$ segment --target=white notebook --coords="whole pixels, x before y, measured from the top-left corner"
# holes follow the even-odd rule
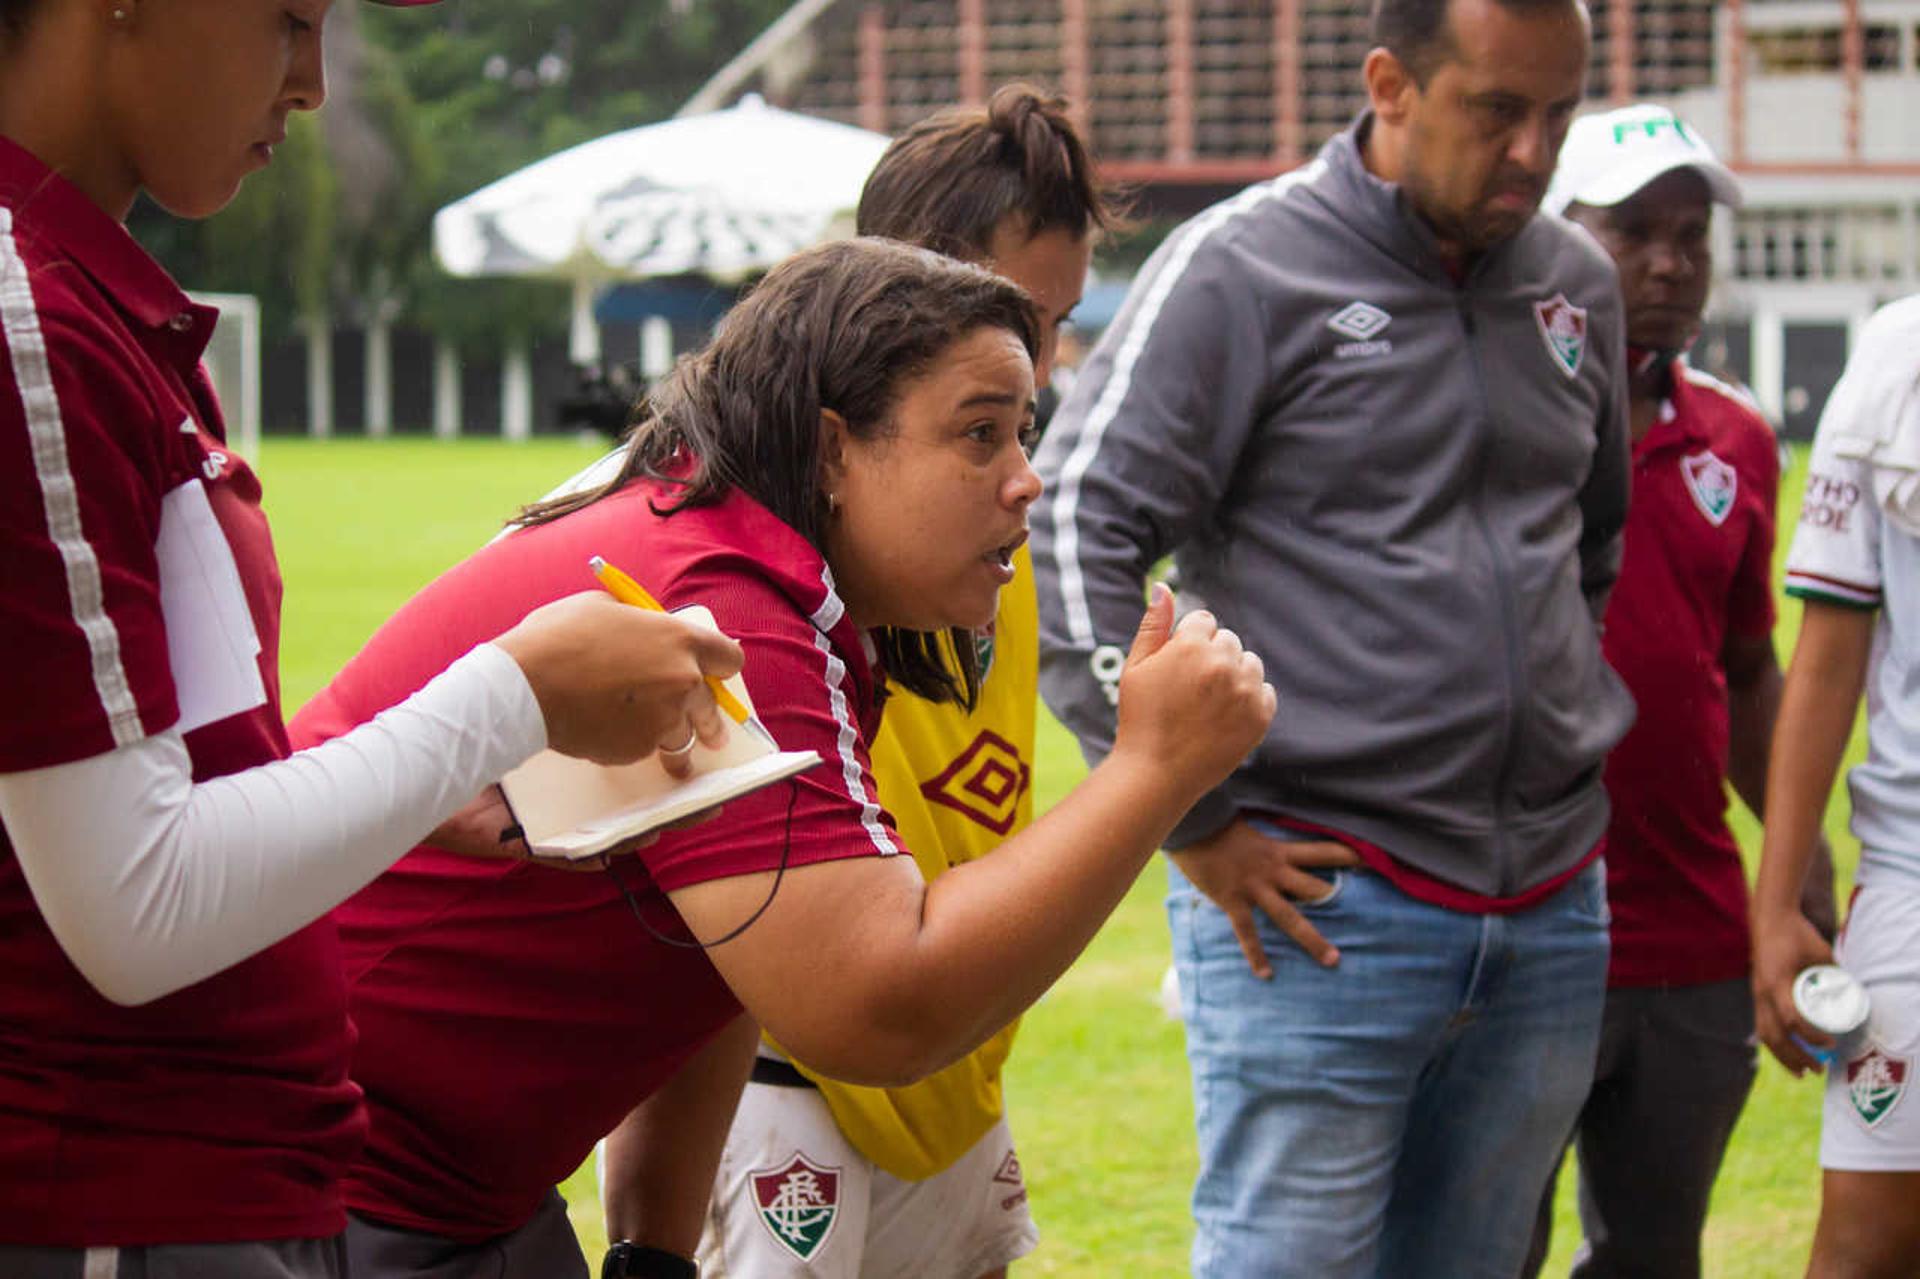
[[[729,735],[718,749],[695,745],[692,756],[693,774],[684,780],[670,776],[655,755],[629,765],[605,766],[544,750],[502,778],[500,786],[531,850],[537,855],[580,860],[816,766],[822,759],[815,751],[780,751],[759,731],[728,721]],[[705,608],[679,609],[674,615],[711,627],[715,624]],[[751,713],[752,704],[739,675],[724,683]]]
[[[259,670],[260,644],[234,557],[201,481],[197,476],[164,496],[155,551],[158,563],[161,601],[179,715],[174,727],[185,733],[265,704],[266,692]]]

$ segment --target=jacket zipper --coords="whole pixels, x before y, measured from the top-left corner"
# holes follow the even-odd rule
[[[1496,445],[1493,414],[1477,339],[1477,329],[1469,299],[1462,289],[1458,306],[1486,431],[1481,444],[1474,507],[1475,524],[1486,545],[1498,591],[1507,670],[1506,710],[1492,797],[1495,822],[1493,835],[1500,896],[1513,892],[1508,813],[1508,803],[1514,758],[1514,745],[1520,734],[1525,676],[1518,659],[1519,643],[1512,573],[1504,550],[1487,521],[1485,497],[1489,456]]]

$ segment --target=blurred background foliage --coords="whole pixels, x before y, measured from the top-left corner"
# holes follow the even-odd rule
[[[202,222],[183,222],[142,200],[129,224],[175,276],[197,289],[254,294],[273,329],[364,324],[378,314],[415,323],[467,345],[486,347],[565,325],[564,287],[541,282],[452,280],[432,262],[430,226],[435,210],[547,154],[601,135],[665,119],[714,72],[787,8],[787,0],[638,0],[612,5],[595,0],[458,0],[425,9],[385,8],[342,0],[331,9],[326,31],[329,98],[322,113],[295,115],[269,169],[251,178],[228,210]]]

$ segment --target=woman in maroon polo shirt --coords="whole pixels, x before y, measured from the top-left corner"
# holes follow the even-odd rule
[[[927,699],[972,704],[980,682],[975,631],[993,618],[1040,485],[1021,444],[1032,424],[1038,323],[1027,295],[989,271],[884,240],[821,245],[776,267],[732,313],[711,345],[650,392],[618,476],[604,487],[551,502],[414,596],[295,721],[296,741],[324,740],[378,713],[469,639],[570,588],[596,553],[626,567],[667,607],[703,604],[746,651],[743,679],[766,726],[785,749],[817,751],[822,766],[730,803],[721,818],[671,835],[594,875],[451,857],[428,842],[338,911],[372,1139],[346,1181],[356,1279],[584,1279],[586,1269],[554,1189],[617,1121],[746,1011],[815,1068],[860,1082],[909,1083],[972,1049],[1034,1001],[1090,939],[1175,820],[1259,740],[1274,705],[1258,661],[1200,611],[1173,626],[1170,596],[1154,602],[1122,676],[1117,747],[1074,792],[994,854],[926,882],[878,797],[867,751],[880,717],[881,676]]]
[[[342,1275],[340,1175],[365,1134],[359,1091],[346,1077],[351,1034],[335,933],[322,916],[507,769],[546,744],[599,759],[631,759],[697,731],[714,741],[725,731],[701,676],[738,669],[734,643],[593,595],[566,601],[478,644],[394,713],[325,749],[289,757],[275,675],[280,583],[253,473],[226,446],[220,410],[199,361],[216,315],[192,303],[121,226],[140,190],[185,217],[215,213],[270,156],[291,112],[318,108],[324,93],[319,34],[330,0],[0,0],[0,708],[0,1272],[10,1279],[176,1273],[207,1279]]]

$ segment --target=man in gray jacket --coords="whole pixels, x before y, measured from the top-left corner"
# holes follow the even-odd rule
[[[1175,831],[1169,910],[1193,1075],[1200,1155],[1193,1268],[1201,1276],[1513,1275],[1523,1261],[1534,1207],[1591,1077],[1607,959],[1604,881],[1596,855],[1608,818],[1599,765],[1632,718],[1631,700],[1602,661],[1596,628],[1616,571],[1629,482],[1622,314],[1612,265],[1589,239],[1558,220],[1534,216],[1586,81],[1589,17],[1578,0],[1380,0],[1365,72],[1371,108],[1307,166],[1214,207],[1177,231],[1151,259],[1051,429],[1038,462],[1049,489],[1033,516],[1046,698],[1095,757],[1112,741],[1116,683],[1150,568],[1172,552],[1190,605],[1209,607],[1264,658],[1282,705],[1263,747]]]

